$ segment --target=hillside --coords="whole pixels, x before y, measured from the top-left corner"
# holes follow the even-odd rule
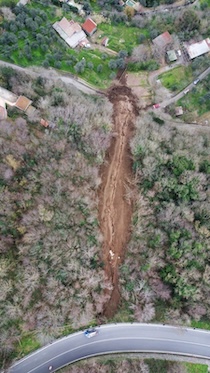
[[[31,102],[30,110],[21,111],[12,104],[5,104],[0,92],[1,113],[7,111],[7,118],[0,121],[0,316],[0,365],[3,369],[13,361],[59,337],[90,326],[111,322],[155,322],[176,325],[210,328],[210,303],[209,298],[210,272],[210,146],[209,113],[209,52],[190,60],[187,54],[188,42],[199,42],[209,37],[209,2],[205,0],[195,3],[155,3],[151,0],[140,3],[141,11],[112,0],[81,1],[84,11],[83,15],[57,0],[34,0],[23,6],[15,7],[16,1],[0,0],[0,59],[17,64],[0,67],[0,87],[9,90],[14,97],[26,96]],[[108,356],[67,367],[62,373],[104,372],[179,373],[207,373],[206,366],[192,365],[185,363],[134,359],[125,356],[113,359]],[[81,24],[90,14],[98,22],[97,30],[91,39],[91,48],[69,48],[51,26],[64,16]],[[169,51],[174,52],[177,59],[172,63],[166,58]],[[109,39],[108,49],[100,44],[104,36]],[[157,38],[163,43],[166,36],[170,41],[158,48]],[[183,113],[177,115],[177,108]],[[205,70],[205,78],[200,77]]]

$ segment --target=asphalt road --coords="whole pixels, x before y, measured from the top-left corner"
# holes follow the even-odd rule
[[[45,373],[49,372],[49,366],[53,366],[53,372],[64,366],[85,358],[98,355],[123,352],[144,352],[174,354],[184,356],[191,356],[210,360],[210,331],[188,328],[151,324],[128,323],[126,324],[109,324],[98,327],[99,333],[94,337],[89,339],[81,332],[75,333],[54,342],[16,362],[8,371],[10,373]]]

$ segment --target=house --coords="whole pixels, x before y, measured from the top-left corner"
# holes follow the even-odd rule
[[[84,23],[82,26],[82,28],[88,36],[92,36],[93,34],[97,29],[97,24],[90,18],[88,18]]]
[[[206,39],[196,43],[194,43],[190,45],[188,43],[184,43],[184,45],[186,49],[190,59],[193,59],[204,54],[209,52],[210,50],[210,38],[208,38]]]
[[[167,57],[169,61],[169,62],[173,62],[177,60],[177,56],[175,50],[170,50],[168,51],[167,52]]]
[[[152,41],[154,45],[158,48],[163,48],[167,45],[171,43],[172,43],[173,40],[171,36],[167,30],[166,32],[165,32],[158,36],[154,39]]]
[[[33,102],[24,96],[19,96],[14,106],[21,110],[25,112],[31,104]]]
[[[61,37],[71,48],[75,48],[79,45],[83,45],[89,44],[88,40],[86,39],[86,35],[79,24],[73,21],[74,20],[69,21],[64,17],[63,16],[62,20],[53,24],[53,27],[58,33]]]
[[[108,37],[104,37],[101,41],[101,45],[105,47],[109,46],[108,45],[109,38]]]

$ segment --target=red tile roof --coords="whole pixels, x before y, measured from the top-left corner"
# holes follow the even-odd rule
[[[88,18],[82,26],[83,30],[89,34],[92,34],[90,33],[94,31],[93,30],[97,27],[97,24],[90,18]]]
[[[172,42],[172,38],[168,31],[165,32],[158,36],[154,39],[153,38],[153,43],[159,47],[163,47]]]

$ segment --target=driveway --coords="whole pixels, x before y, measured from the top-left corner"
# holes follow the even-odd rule
[[[14,105],[16,102],[18,98],[18,96],[7,90],[1,87],[0,88],[0,98],[6,103],[10,105]]]

